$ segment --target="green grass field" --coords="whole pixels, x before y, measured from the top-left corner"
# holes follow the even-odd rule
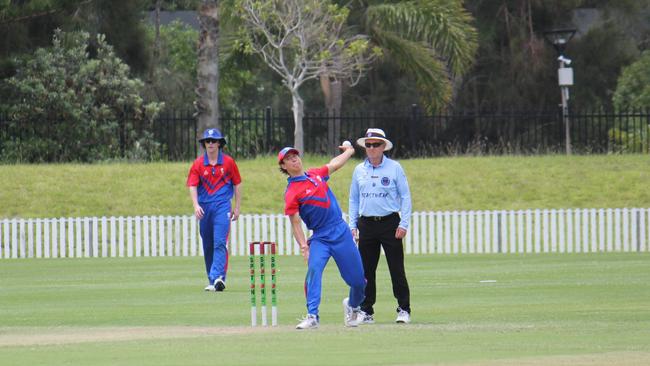
[[[247,257],[232,257],[227,291],[219,294],[203,292],[203,258],[54,259],[0,260],[0,365],[432,365],[649,365],[650,357],[650,253],[603,254],[407,256],[407,270],[412,294],[413,324],[395,325],[395,303],[383,257],[378,272],[377,324],[347,330],[342,324],[341,301],[347,291],[332,262],[325,273],[320,330],[295,331],[296,319],[305,313],[303,286],[305,267],[300,257],[278,257],[279,328],[250,328]],[[646,155],[615,155],[611,156],[465,157],[401,160],[409,178],[415,211],[500,209],[650,207],[650,163]],[[66,165],[0,165],[0,218],[21,217],[164,215],[188,215],[192,212],[185,182],[189,162],[185,163]],[[281,213],[285,179],[277,170],[274,157],[238,161],[244,180],[242,213]],[[334,176],[330,183],[343,209],[347,210],[347,193],[355,159]],[[327,163],[328,157],[306,156],[306,166]]]
[[[378,272],[377,324],[351,329],[343,327],[341,301],[347,292],[333,262],[325,272],[320,330],[295,331],[296,319],[305,312],[302,285],[305,269],[300,257],[278,257],[279,328],[250,328],[247,257],[232,257],[227,290],[223,293],[203,293],[202,257],[186,258],[7,260],[0,262],[0,360],[2,365],[157,365],[422,365],[439,364],[470,365],[646,365],[650,363],[650,255],[649,254],[603,254],[439,256],[407,256],[406,263],[412,294],[413,323],[405,325],[394,324],[395,306],[383,257]]]

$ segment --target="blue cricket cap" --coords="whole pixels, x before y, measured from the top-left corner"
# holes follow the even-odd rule
[[[214,128],[209,128],[211,129],[206,129],[203,133],[202,137],[198,140],[200,144],[204,142],[202,141],[209,139],[220,140],[222,145],[226,145],[226,140],[225,138],[218,129]]]

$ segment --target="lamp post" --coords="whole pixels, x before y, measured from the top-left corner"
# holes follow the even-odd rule
[[[562,113],[563,121],[565,128],[565,146],[567,155],[571,155],[570,123],[568,110],[569,92],[569,86],[573,86],[573,69],[569,66],[572,61],[563,55],[567,44],[575,34],[576,29],[557,29],[544,32],[545,39],[554,47],[558,55],[557,59],[559,63],[558,70],[558,84],[560,87],[561,93]]]

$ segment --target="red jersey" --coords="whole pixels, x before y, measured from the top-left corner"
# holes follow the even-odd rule
[[[241,177],[234,159],[220,150],[218,156],[216,165],[210,165],[207,153],[205,153],[194,161],[190,169],[187,180],[187,187],[197,186],[198,198],[199,203],[208,203],[215,202],[230,203],[234,193],[234,186],[241,183]]]
[[[335,197],[326,182],[329,178],[329,171],[327,165],[316,169],[309,169],[305,175],[301,176],[288,178],[288,185],[285,194],[285,214],[289,216],[299,212],[301,218],[309,229],[314,231],[314,235],[327,229],[330,229],[343,221],[341,210]]]

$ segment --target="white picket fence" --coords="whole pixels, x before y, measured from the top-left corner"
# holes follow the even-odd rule
[[[522,253],[649,252],[650,208],[622,208],[617,209],[591,209],[492,211],[415,212],[412,216],[411,228],[405,239],[406,254]],[[134,217],[101,217],[38,219],[0,219],[0,258],[25,258],[191,256],[203,255],[197,221],[191,216],[140,216]],[[292,238],[289,220],[283,215],[241,215],[238,221],[232,223],[229,246],[231,255],[248,255],[248,244],[252,241],[273,241],[278,243],[280,255],[299,255],[298,245]]]

